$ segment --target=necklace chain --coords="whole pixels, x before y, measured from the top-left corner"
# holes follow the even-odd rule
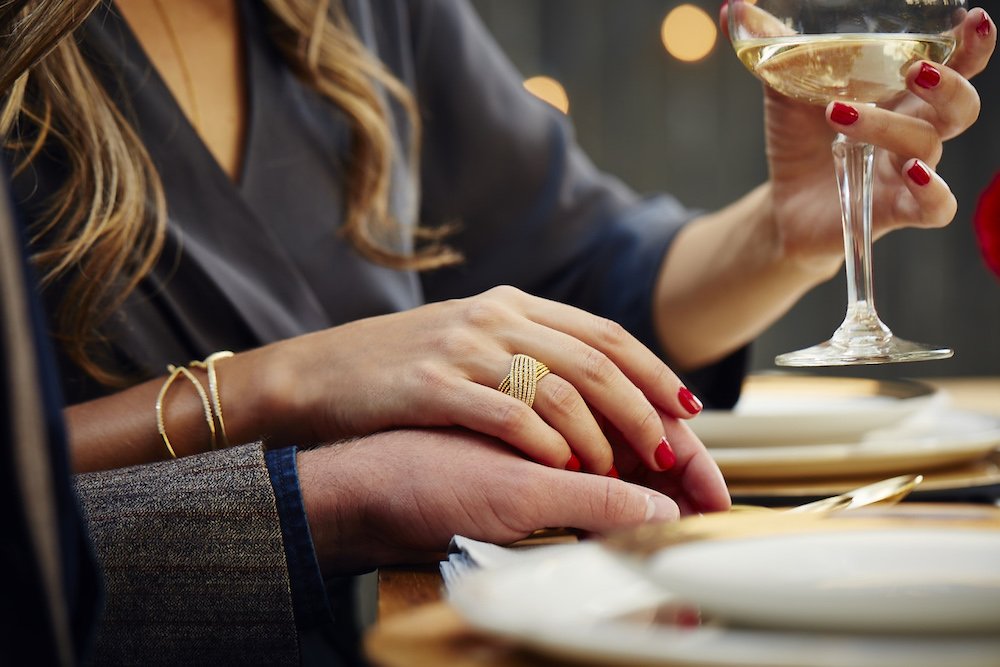
[[[160,0],[153,0],[153,4],[164,27],[178,63],[183,85],[190,107],[191,120],[196,130],[201,131],[201,119],[198,101],[190,69],[179,39],[169,15]]]

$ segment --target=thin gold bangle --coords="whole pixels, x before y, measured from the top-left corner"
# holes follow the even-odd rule
[[[212,412],[211,404],[203,385],[193,373],[187,367],[180,367],[179,370],[194,386],[202,402],[205,418],[211,434],[211,450],[217,449],[217,443],[216,428]]]
[[[156,419],[158,431],[171,458],[176,459],[177,455],[171,444],[166,431],[163,414],[163,401],[169,388],[180,374],[180,371],[175,367],[170,366],[170,374],[161,387],[156,399],[155,406]]]
[[[221,400],[218,383],[218,378],[215,363],[222,359],[233,357],[234,353],[226,349],[209,355],[205,360],[191,362],[192,366],[206,369],[208,378],[208,392],[215,418],[217,422],[218,432],[221,436],[222,447],[229,447],[229,442],[224,423]]]
[[[167,392],[178,376],[183,375],[193,384],[201,400],[207,424],[211,434],[211,450],[217,449],[216,430],[211,404],[203,386],[196,376],[183,366],[178,367],[171,364],[167,368],[170,374],[158,393],[155,407],[158,430],[170,456],[175,459],[178,457],[167,436],[163,412],[163,402]]]

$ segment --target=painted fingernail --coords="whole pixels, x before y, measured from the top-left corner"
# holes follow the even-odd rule
[[[932,89],[939,85],[941,78],[941,74],[939,70],[927,63],[922,63],[918,74],[915,80],[916,84],[926,89]]]
[[[620,475],[615,465],[613,463],[609,471],[604,476],[609,477],[616,479],[620,479]]]
[[[858,111],[854,108],[846,104],[835,102],[831,111],[831,119],[836,123],[843,125],[851,125],[859,119]]]
[[[571,456],[569,460],[565,466],[565,470],[572,472],[578,472],[582,470],[582,465],[578,458],[575,454],[571,454]]]
[[[654,458],[659,468],[664,471],[670,470],[675,466],[677,459],[676,455],[665,436],[661,440],[654,453]]]
[[[699,414],[704,408],[703,403],[687,388],[682,386],[678,392],[678,399],[681,404],[690,414],[695,415]]]
[[[647,507],[645,517],[646,522],[661,522],[674,520],[678,518],[678,513],[677,506],[665,497],[651,495],[647,497]]]
[[[683,607],[676,612],[675,622],[679,627],[689,629],[697,628],[701,626],[702,622],[701,614],[699,609],[695,607]]]
[[[984,37],[988,37],[991,31],[991,22],[988,16],[984,12],[983,18],[977,26],[976,31],[980,36]]]
[[[908,176],[916,183],[921,186],[927,186],[931,181],[931,174],[929,170],[921,164],[921,163],[918,159],[907,171]]]

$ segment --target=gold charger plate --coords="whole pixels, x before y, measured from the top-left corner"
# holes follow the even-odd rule
[[[795,499],[842,494],[851,489],[879,481],[880,475],[810,480],[780,481],[742,480],[729,483],[730,492],[735,497],[750,500],[754,498],[787,498],[791,501]],[[918,495],[930,492],[961,491],[1000,485],[1000,451],[996,451],[981,459],[967,464],[925,473],[923,481],[917,490]]]

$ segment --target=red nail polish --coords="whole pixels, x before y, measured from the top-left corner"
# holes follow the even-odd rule
[[[565,466],[565,470],[572,472],[578,472],[582,470],[582,465],[578,458],[575,454],[571,454],[571,456],[569,460]]]
[[[939,85],[941,78],[941,74],[939,70],[927,63],[922,63],[918,74],[915,80],[916,84],[926,89],[932,89]]]
[[[859,115],[856,109],[848,105],[839,102],[835,102],[830,115],[833,122],[843,125],[851,125],[859,119]]]
[[[702,623],[701,614],[699,608],[685,607],[678,610],[675,621],[678,626],[682,628],[692,629],[700,627]]]
[[[990,33],[991,29],[991,24],[990,20],[988,16],[984,14],[983,18],[976,28],[976,32],[983,37],[988,37]]]
[[[702,411],[704,407],[701,401],[687,388],[682,386],[678,392],[678,399],[679,401],[686,411],[692,415],[697,415]]]
[[[919,161],[916,161],[907,172],[908,176],[916,183],[921,186],[925,186],[929,184],[931,180],[931,174],[928,169],[923,166]]]
[[[675,466],[677,459],[676,455],[665,436],[660,442],[654,453],[655,460],[659,468],[664,471],[670,470]]]
[[[604,476],[614,478],[616,479],[620,479],[620,475],[615,465],[613,463],[609,471]]]

